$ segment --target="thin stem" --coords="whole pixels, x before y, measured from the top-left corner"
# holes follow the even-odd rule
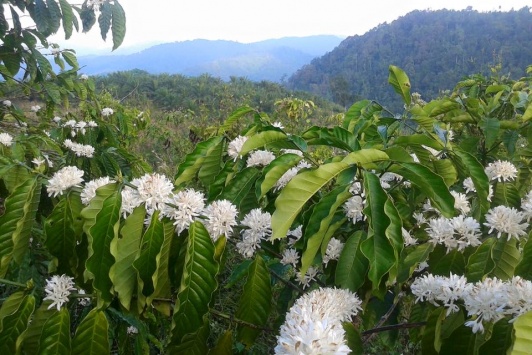
[[[266,327],[259,326],[255,324],[239,319],[227,314],[218,311],[210,308],[209,312],[217,317],[229,320],[230,322],[234,322],[245,326],[251,328],[265,331],[269,332],[273,332],[273,329]]]
[[[269,272],[280,281],[293,289],[301,294],[305,293],[303,292],[305,291],[292,282],[288,280],[285,279],[270,268],[269,267]]]
[[[389,318],[392,314],[401,300],[404,296],[400,293],[395,300],[393,304],[387,312],[387,313],[383,315],[379,321],[374,329],[386,328],[382,326]],[[379,331],[375,331],[375,332],[368,333],[369,335],[364,341],[363,343],[366,343],[370,341],[375,335]]]
[[[23,288],[28,288],[29,285],[28,284],[24,284],[0,278],[0,284],[3,284],[15,286]]]
[[[398,329],[405,329],[412,328],[421,327],[427,324],[427,322],[419,322],[417,323],[406,323],[390,325],[375,328],[362,332],[361,336],[366,336],[375,334],[381,332]]]

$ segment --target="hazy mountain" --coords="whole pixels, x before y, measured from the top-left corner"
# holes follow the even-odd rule
[[[459,11],[442,10],[438,11],[414,11],[388,24],[382,24],[363,35],[349,37],[332,51],[314,60],[295,73],[288,81],[288,86],[293,89],[304,90],[330,98],[346,107],[359,98],[375,99],[395,108],[400,107],[397,96],[387,82],[389,64],[396,65],[404,69],[410,77],[413,92],[420,92],[425,100],[436,97],[440,90],[450,89],[465,76],[476,73],[487,73],[498,63],[502,64],[501,74],[517,78],[524,76],[526,67],[532,63],[532,14],[530,8],[524,8],[518,11],[481,13],[469,10]]]
[[[306,37],[291,37],[269,40],[247,44],[230,41],[195,40],[162,44],[150,47],[137,53],[125,55],[90,56],[81,56],[77,59],[83,67],[82,72],[91,75],[136,69],[144,70],[150,73],[156,74],[163,73],[195,76],[205,73],[225,79],[232,76],[243,77],[257,81],[266,80],[278,82],[283,78],[290,75],[314,58],[334,49],[343,39],[339,37],[323,35]]]

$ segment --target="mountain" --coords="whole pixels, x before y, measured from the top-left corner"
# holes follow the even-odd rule
[[[79,60],[83,73],[91,75],[99,75],[119,71],[138,69],[154,74],[164,73],[196,76],[206,73],[227,80],[232,76],[243,77],[256,81],[267,80],[277,82],[290,75],[316,57],[322,55],[331,50],[341,42],[342,38],[334,36],[324,35],[304,37],[290,37],[269,40],[247,44],[237,42],[220,40],[195,40],[162,44],[150,47],[137,53],[125,55],[91,56],[79,56]]]
[[[289,78],[287,84],[289,88],[307,91],[327,97],[344,106],[348,106],[359,98],[374,99],[395,109],[401,107],[397,96],[387,81],[389,65],[394,64],[402,68],[409,76],[413,92],[420,92],[425,100],[435,98],[441,90],[452,89],[454,85],[466,75],[489,72],[492,67],[501,64],[499,73],[516,78],[523,76],[528,65],[532,64],[532,17],[531,8],[526,7],[518,11],[481,13],[469,10],[457,11],[444,10],[434,11],[414,11],[388,24],[382,24],[363,35],[348,37],[340,45],[330,52],[313,60]]]

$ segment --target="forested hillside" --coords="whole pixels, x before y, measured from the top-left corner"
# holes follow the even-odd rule
[[[481,13],[469,10],[459,11],[442,10],[438,11],[415,11],[388,24],[383,24],[361,36],[353,36],[346,39],[334,50],[322,57],[315,59],[287,80],[290,88],[305,90],[328,97],[345,106],[362,97],[374,99],[396,107],[398,102],[387,82],[387,69],[390,64],[401,66],[410,75],[412,90],[423,93],[425,99],[435,98],[441,90],[452,89],[454,84],[466,75],[477,73],[488,73],[490,68],[498,64],[502,64],[501,74],[509,75],[516,80],[524,74],[524,68],[532,62],[532,14],[529,7],[517,11]]]

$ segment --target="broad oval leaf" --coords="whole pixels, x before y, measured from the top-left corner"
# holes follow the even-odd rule
[[[257,186],[257,196],[259,199],[261,198],[276,185],[277,181],[289,170],[297,164],[301,159],[301,157],[295,154],[283,154],[272,161],[263,171],[263,178],[258,181],[262,181]]]
[[[348,238],[338,260],[335,273],[335,284],[343,288],[348,289],[353,292],[357,292],[360,287],[364,284],[365,279],[368,269],[368,259],[364,257],[360,249],[360,244],[364,241],[366,234],[362,231],[356,231]]]
[[[243,157],[248,153],[258,148],[265,147],[263,146],[283,141],[287,141],[289,137],[283,132],[276,130],[267,130],[269,131],[264,131],[254,135],[248,138],[242,147],[240,153]]]
[[[2,307],[0,309],[0,351],[4,354],[16,354],[16,343],[17,339],[27,328],[31,317],[35,308],[35,297],[32,295],[25,295],[24,292],[16,292],[11,295],[2,303]]]
[[[248,270],[247,278],[239,304],[235,316],[239,319],[260,326],[266,325],[270,312],[272,300],[272,294],[270,273],[266,264],[260,255],[257,255]],[[248,347],[252,345],[259,334],[260,330],[251,328],[244,326],[238,326],[237,338]]]
[[[392,86],[396,92],[400,95],[407,106],[410,106],[411,102],[411,95],[410,93],[411,85],[408,77],[404,71],[398,67],[390,64],[389,69],[389,74],[388,81]]]
[[[221,141],[222,141],[223,137],[214,137],[198,144],[197,144],[193,152],[188,154],[183,162],[178,166],[178,170],[175,177],[175,185],[177,186],[183,183],[188,182],[193,179],[200,170],[201,169],[206,158],[208,156],[214,151],[216,152],[216,148]]]
[[[103,311],[96,309],[92,309],[85,317],[78,326],[72,344],[72,353],[74,354],[101,355],[110,354],[109,327],[108,320]]]
[[[515,332],[513,345],[511,349],[511,355],[523,355],[530,354],[530,349],[532,349],[532,310],[526,313],[519,316],[513,324],[513,327]]]

